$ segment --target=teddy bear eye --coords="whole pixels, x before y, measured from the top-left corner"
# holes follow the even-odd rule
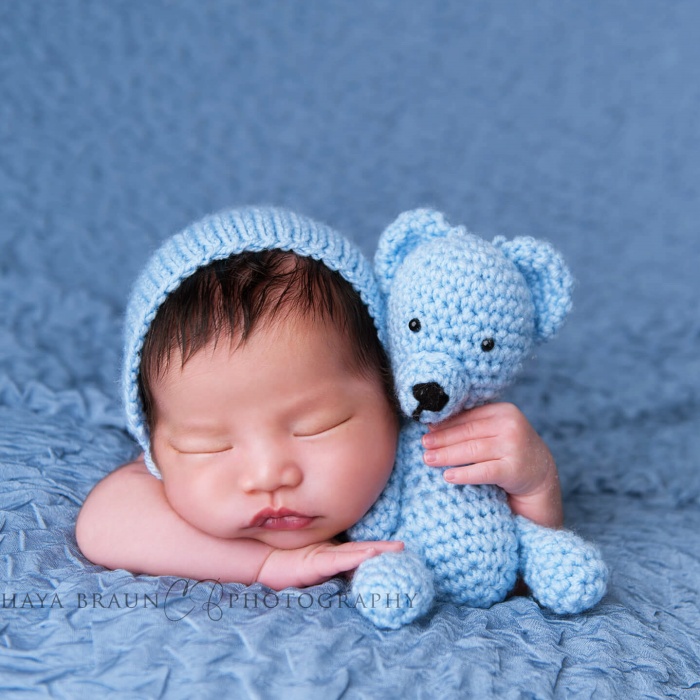
[[[495,346],[495,340],[492,338],[485,338],[481,343],[481,349],[485,352],[489,352],[493,350]]]
[[[418,332],[421,328],[421,324],[419,319],[418,318],[414,318],[409,321],[408,325],[409,329],[413,332]]]

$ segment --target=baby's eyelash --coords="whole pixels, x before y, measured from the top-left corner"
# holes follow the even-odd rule
[[[294,437],[311,437],[323,434],[332,430],[346,423],[353,417],[349,416],[341,421],[327,427],[319,429],[315,429],[311,432],[305,433],[294,433]]]
[[[180,454],[189,455],[207,455],[220,454],[231,450],[234,448],[232,446],[224,448],[215,450],[204,450],[188,451],[180,450],[174,447],[173,449]]]

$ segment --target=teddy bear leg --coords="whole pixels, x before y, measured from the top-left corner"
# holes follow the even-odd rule
[[[379,628],[396,629],[411,622],[426,613],[432,605],[435,593],[432,573],[419,556],[411,552],[403,551],[384,553],[364,561],[356,570],[352,578],[350,600],[360,612]]]
[[[603,596],[607,587],[608,570],[597,547],[569,531],[551,529],[540,526],[521,516],[516,516],[516,523],[520,548],[520,567],[525,581],[537,601],[543,606],[559,614],[580,613],[594,606]]]

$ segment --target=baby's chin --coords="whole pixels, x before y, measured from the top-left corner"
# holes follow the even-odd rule
[[[277,549],[299,549],[331,540],[347,528],[340,525],[334,526],[326,522],[322,522],[325,518],[317,517],[306,527],[299,529],[267,529],[259,527],[253,528],[240,528],[214,527],[211,523],[199,522],[189,522],[198,529],[210,535],[224,539],[249,539],[261,542]]]
[[[273,530],[263,531],[257,530],[249,536],[270,546],[280,549],[297,549],[316,544],[320,544],[331,540],[343,530],[337,528],[331,529],[314,527],[310,526],[308,529],[298,530]]]
[[[317,516],[308,524],[302,527],[283,527],[279,529],[258,527],[244,527],[239,523],[224,522],[207,517],[198,512],[195,518],[192,513],[185,512],[174,507],[180,517],[194,527],[209,535],[224,539],[250,539],[258,541],[279,549],[297,549],[311,545],[329,541],[349,527],[350,524],[325,517]]]
[[[293,521],[288,527],[281,525],[277,528],[273,526],[268,528],[262,527],[242,527],[240,523],[236,524],[217,521],[204,517],[200,513],[198,518],[190,518],[191,513],[179,512],[178,514],[191,525],[209,535],[225,539],[250,539],[258,541],[278,549],[297,549],[332,540],[356,521],[360,516],[347,522],[348,518],[330,518],[326,516],[315,516],[311,522],[301,527]]]
[[[316,516],[312,523],[301,529],[269,529],[257,528],[240,530],[231,537],[253,539],[279,549],[298,549],[314,545],[331,542],[336,545],[351,541],[347,535],[347,530],[362,518],[364,512],[370,508],[366,508],[356,513],[344,513],[342,517]]]

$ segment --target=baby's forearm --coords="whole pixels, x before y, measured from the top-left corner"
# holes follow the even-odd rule
[[[296,549],[280,549],[253,539],[226,539],[213,536],[199,530],[180,517],[172,508],[165,495],[163,483],[150,474],[141,460],[121,467],[101,481],[88,496],[79,514],[76,527],[76,538],[83,555],[94,563],[110,568],[152,575],[171,575],[199,580],[210,579],[248,584],[259,582],[276,589],[310,586],[357,567],[365,559],[385,551],[396,551],[402,548],[402,543],[385,541],[336,543],[331,541],[318,542]]]
[[[155,575],[175,575],[199,580],[208,579],[249,584],[257,580],[264,563],[274,548],[254,539],[225,539],[212,536],[195,528],[180,517],[171,507],[166,498],[162,482],[150,475],[141,462],[134,462],[115,471],[100,482],[88,496],[79,514],[76,529],[78,545],[85,556],[91,561],[111,569],[121,568],[136,573]]]

